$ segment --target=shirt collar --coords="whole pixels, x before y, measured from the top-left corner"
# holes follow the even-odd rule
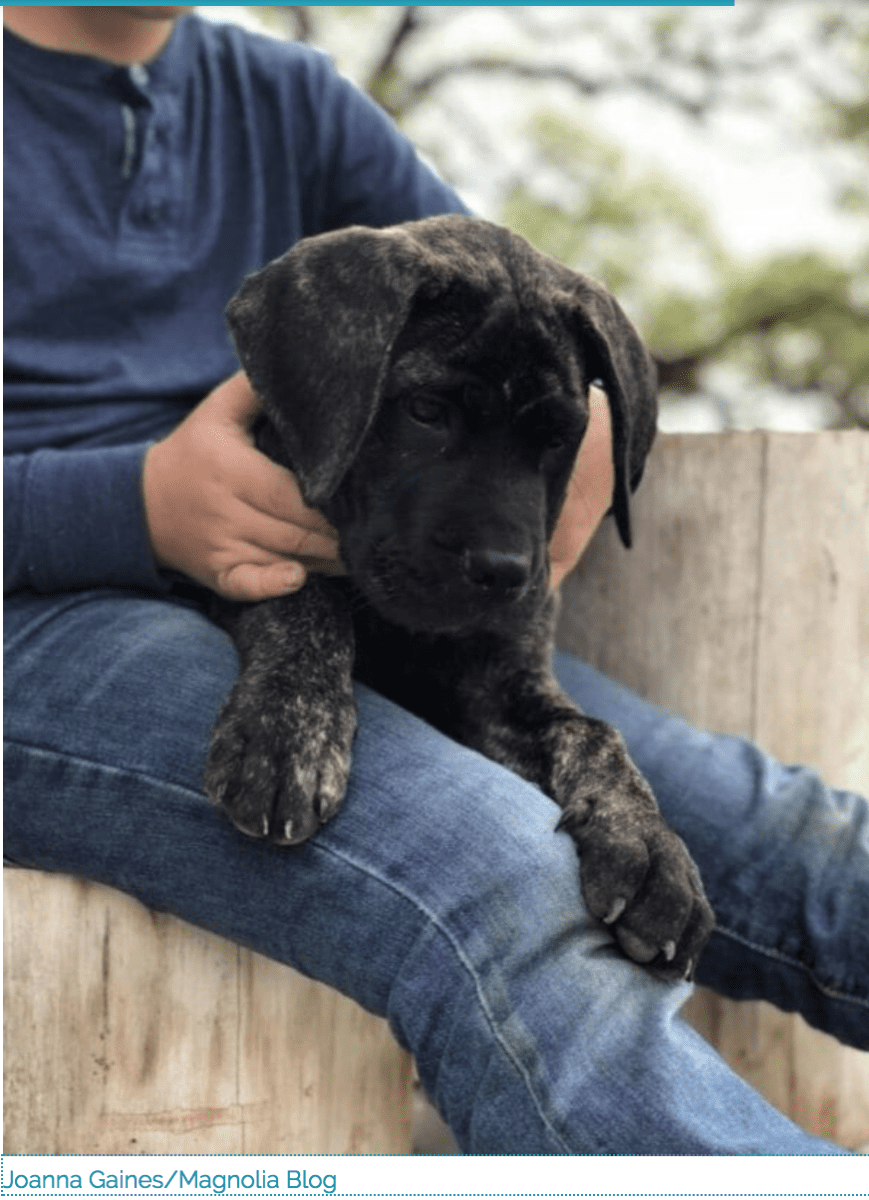
[[[120,80],[137,82],[137,74],[141,79],[141,69],[127,67],[119,67],[89,56],[46,49],[20,37],[8,29],[4,29],[4,70],[12,69],[32,76],[75,87],[102,89]],[[144,65],[149,87],[168,89],[178,85],[183,63],[186,59],[186,49],[197,17],[186,15],[178,20],[167,43],[156,57]]]

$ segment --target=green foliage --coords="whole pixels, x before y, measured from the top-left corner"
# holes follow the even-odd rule
[[[709,279],[721,271],[726,259],[700,204],[661,172],[637,172],[626,153],[562,117],[545,112],[532,119],[531,128],[542,166],[556,168],[559,177],[558,199],[543,198],[527,183],[516,184],[508,195],[501,214],[503,221],[537,246],[568,264],[595,276],[637,308],[649,308],[648,282],[656,275],[656,259],[677,255],[683,264],[690,263],[696,276]]]
[[[724,364],[740,368],[743,377],[774,386],[783,394],[822,392],[837,402],[840,425],[869,424],[869,255],[848,264],[818,251],[779,254],[749,265],[735,261],[716,239],[702,206],[681,187],[660,174],[637,173],[626,154],[564,118],[545,112],[530,122],[542,169],[534,173],[549,181],[544,195],[527,182],[513,187],[502,209],[502,219],[540,248],[605,282],[624,302],[641,327],[658,361],[663,387],[672,392],[701,390],[711,368]],[[853,184],[839,199],[853,211],[869,203],[869,190]],[[667,13],[658,25],[664,39],[682,24]],[[556,170],[562,187],[552,189],[551,171]]]
[[[716,305],[708,300],[673,289],[661,289],[654,298],[643,320],[643,332],[658,358],[664,362],[703,356],[710,346],[720,342],[722,333]]]
[[[739,361],[755,375],[792,392],[820,390],[840,403],[843,424],[861,420],[860,402],[869,387],[869,310],[854,300],[854,274],[816,253],[773,257],[751,272],[731,272],[724,292],[722,310],[727,336],[722,348],[731,360]]]
[[[711,367],[724,362],[740,367],[747,377],[774,385],[785,393],[823,392],[838,402],[841,424],[863,423],[869,416],[862,408],[869,390],[869,306],[861,302],[860,281],[869,279],[866,261],[848,267],[816,251],[775,255],[750,267],[732,260],[715,238],[701,207],[679,187],[659,175],[635,175],[625,154],[549,113],[535,120],[536,139],[543,161],[558,162],[567,201],[538,197],[528,185],[515,186],[505,202],[502,220],[546,252],[604,281],[625,303],[641,326],[659,364],[663,385],[671,391],[696,391]],[[694,267],[693,286],[667,281],[667,255],[683,266],[690,261]]]

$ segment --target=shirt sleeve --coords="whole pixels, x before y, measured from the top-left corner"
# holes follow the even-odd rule
[[[298,114],[308,127],[298,133],[302,144],[313,138],[317,149],[308,162],[314,165],[305,182],[304,204],[306,234],[357,224],[379,227],[442,213],[470,213],[458,194],[425,162],[389,115],[370,97],[337,72],[324,54],[312,60],[309,82],[310,110]]]
[[[4,594],[25,589],[43,593],[80,590],[90,587],[141,587],[162,591],[169,585],[157,570],[150,548],[141,489],[141,467],[147,443],[117,447],[86,449],[47,449],[4,457]]]

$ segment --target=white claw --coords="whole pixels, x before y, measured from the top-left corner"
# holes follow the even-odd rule
[[[627,902],[625,898],[619,897],[612,904],[609,911],[602,919],[604,924],[608,925],[614,923],[627,907]]]
[[[663,946],[663,952],[667,961],[672,961],[676,954],[676,941],[670,940]]]
[[[683,977],[683,980],[687,981],[691,979],[694,963],[693,965],[693,960],[689,960],[686,971]]]
[[[269,833],[269,820],[267,816],[263,815],[261,819],[261,834],[263,837],[267,837]]]
[[[293,820],[286,820],[284,828],[284,837],[288,842],[292,840],[293,827]]]

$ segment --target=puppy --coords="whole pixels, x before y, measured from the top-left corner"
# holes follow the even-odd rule
[[[652,795],[614,729],[582,714],[558,687],[549,669],[556,603],[548,586],[547,548],[588,419],[588,385],[600,379],[611,406],[615,479],[612,508],[622,539],[630,545],[629,494],[639,481],[655,429],[655,378],[650,359],[625,315],[604,288],[553,260],[503,228],[472,218],[445,215],[382,230],[355,227],[307,239],[246,280],[226,311],[240,356],[265,413],[255,433],[259,448],[296,473],[307,504],[321,509],[338,531],[347,579],[312,576],[301,592],[240,609],[230,622],[243,668],[216,727],[206,774],[206,791],[244,832],[289,845],[304,841],[338,810],[344,795],[356,723],[351,678],[359,678],[450,736],[518,772],[555,800],[580,855],[582,893],[592,914],[611,926],[625,953],[667,980],[690,976],[715,920],[684,844],[664,823]]]

